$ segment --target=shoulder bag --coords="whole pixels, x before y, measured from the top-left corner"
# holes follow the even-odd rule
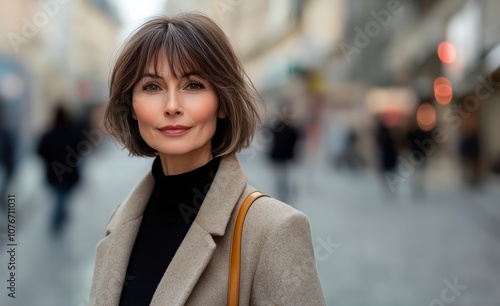
[[[239,300],[239,295],[241,260],[241,245],[243,226],[246,215],[250,207],[254,201],[261,197],[268,197],[259,191],[254,191],[247,196],[241,205],[238,212],[234,226],[231,248],[230,258],[229,275],[228,300],[228,306],[238,306]]]

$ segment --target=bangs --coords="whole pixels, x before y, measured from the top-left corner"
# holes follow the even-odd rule
[[[161,61],[167,59],[171,75],[176,78],[180,78],[189,73],[193,73],[209,81],[208,75],[203,67],[207,66],[202,63],[202,54],[199,50],[199,46],[194,45],[194,41],[185,39],[186,36],[177,29],[174,24],[170,23],[161,31],[157,31],[143,41],[142,45],[139,49],[139,53],[138,60],[140,68],[134,80],[134,84],[138,82],[144,74],[152,72],[149,70],[152,66],[156,75],[161,68]]]

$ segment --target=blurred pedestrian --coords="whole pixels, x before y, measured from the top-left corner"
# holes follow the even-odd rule
[[[13,175],[15,167],[14,150],[15,150],[14,139],[13,135],[8,129],[4,123],[4,107],[2,98],[0,96],[0,183],[1,181],[0,190],[0,211],[6,211],[7,205],[7,191]]]
[[[378,146],[379,150],[379,165],[380,169],[383,179],[383,184],[388,191],[390,189],[389,183],[387,180],[388,176],[396,174],[395,171],[397,164],[397,155],[398,155],[396,142],[394,137],[392,134],[390,129],[384,121],[382,115],[376,118],[376,142]],[[394,190],[392,188],[389,194],[393,194]]]
[[[289,204],[291,189],[290,172],[295,156],[296,146],[299,136],[299,131],[295,124],[293,114],[289,106],[284,106],[285,113],[281,116],[280,116],[271,128],[273,139],[272,145],[270,153],[270,158],[274,166],[277,191],[278,199]]]
[[[350,128],[346,134],[344,142],[341,153],[335,161],[336,166],[340,168],[343,166],[345,166],[350,170],[354,171],[363,168],[364,164],[364,161],[359,152],[358,147],[359,136],[355,129],[356,128]]]
[[[424,150],[425,143],[431,139],[432,131],[425,131],[420,128],[416,120],[416,114],[413,120],[410,124],[409,128],[406,134],[406,140],[408,144],[409,153],[409,157],[413,159],[416,164],[414,167],[414,171],[412,174],[412,195],[415,197],[420,197],[425,195],[424,181],[424,176],[428,161],[429,156],[427,155],[430,153]]]
[[[78,146],[83,139],[83,134],[79,131],[78,127],[73,121],[69,113],[62,104],[55,109],[53,126],[42,136],[38,146],[38,153],[44,161],[46,173],[46,178],[49,185],[54,192],[56,198],[53,209],[51,224],[51,229],[53,233],[60,233],[68,218],[68,206],[70,194],[78,183],[80,179],[80,166],[82,157],[78,152],[79,148]]]
[[[500,154],[497,154],[495,158],[493,160],[491,170],[492,168],[493,173],[500,175]]]
[[[480,183],[482,171],[481,170],[481,144],[479,126],[478,113],[472,113],[469,117],[464,119],[463,123],[460,130],[459,153],[463,176],[463,181],[468,185],[472,187],[478,187]]]

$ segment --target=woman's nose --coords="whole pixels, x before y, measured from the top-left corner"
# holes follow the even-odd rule
[[[166,104],[164,110],[164,115],[167,116],[175,116],[182,115],[183,113],[181,105],[182,103],[181,98],[177,93],[173,91],[168,93],[166,99]]]

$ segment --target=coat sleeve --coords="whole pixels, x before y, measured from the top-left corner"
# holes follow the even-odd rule
[[[317,306],[326,305],[319,278],[317,272],[309,222],[306,216],[297,210],[285,216],[280,216],[268,234],[263,246],[254,276],[252,287],[251,305],[312,305]]]

